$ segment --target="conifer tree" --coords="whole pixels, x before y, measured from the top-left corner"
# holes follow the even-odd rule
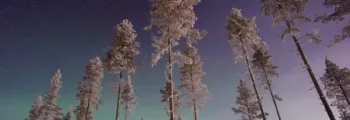
[[[271,55],[269,55],[269,54],[266,47],[261,47],[260,49],[256,49],[255,54],[254,52],[252,63],[252,67],[260,80],[261,80],[262,86],[269,92],[275,107],[277,115],[279,120],[281,120],[280,112],[279,111],[277,105],[276,100],[281,100],[281,99],[278,95],[273,93],[272,88],[272,82],[271,78],[279,75],[278,74],[276,71],[277,67],[278,66],[274,66],[271,61]]]
[[[140,45],[140,43],[136,41],[137,34],[133,27],[132,23],[127,19],[125,19],[119,24],[115,27],[116,31],[116,34],[114,39],[110,44],[108,47],[107,51],[107,55],[104,61],[106,67],[108,72],[113,75],[115,75],[119,74],[119,84],[117,90],[117,101],[116,116],[116,120],[120,119],[119,118],[119,112],[120,104],[122,89],[122,85],[123,73],[129,72],[131,73],[135,72],[136,68],[136,64],[134,64],[134,57],[138,55],[140,53],[139,49]]]
[[[261,0],[262,4],[262,13],[263,15],[272,16],[273,22],[275,24],[284,24],[288,27],[284,31],[282,35],[282,39],[287,34],[291,35],[296,46],[299,54],[306,68],[315,87],[321,101],[328,115],[331,120],[335,120],[334,114],[333,113],[321,89],[314,73],[308,60],[307,59],[305,54],[301,46],[299,39],[296,34],[296,33],[300,31],[299,27],[300,23],[304,23],[305,22],[310,21],[310,19],[304,15],[305,7],[308,1],[309,0]]]
[[[259,118],[259,113],[258,115],[259,109],[259,104],[257,101],[256,97],[254,97],[255,95],[245,82],[242,80],[240,80],[240,83],[238,87],[237,88],[237,93],[239,94],[236,98],[236,102],[237,106],[233,108],[232,109],[235,114],[241,114],[241,120],[255,120]]]
[[[43,105],[41,96],[39,96],[36,100],[31,107],[31,110],[30,110],[28,118],[25,120],[37,120],[39,116],[39,112],[41,111],[39,111],[42,105]]]
[[[181,74],[182,74],[180,87],[186,90],[185,94],[189,96],[189,100],[188,103],[189,107],[193,110],[194,118],[194,120],[198,120],[198,117],[197,112],[198,108],[203,106],[206,101],[206,100],[210,99],[210,94],[208,90],[206,85],[202,83],[202,78],[205,74],[206,73],[202,71],[202,63],[199,55],[197,55],[197,50],[191,43],[187,43],[183,53],[183,55],[192,61],[191,63],[186,63],[182,66],[180,68]]]
[[[121,103],[124,104],[125,108],[125,120],[127,120],[127,115],[131,113],[132,113],[132,109],[135,108],[137,98],[134,94],[133,89],[133,87],[131,83],[131,78],[129,74],[128,77],[128,78],[125,83],[123,88],[123,92],[121,96]]]
[[[90,60],[86,67],[85,74],[82,81],[79,83],[78,92],[76,96],[80,102],[80,103],[77,107],[76,111],[77,120],[93,120],[93,109],[98,109],[98,108],[101,103],[101,102],[102,80],[104,76],[103,73],[103,68],[102,63],[99,57],[95,57]]]
[[[260,40],[260,38],[257,34],[258,29],[257,28],[255,22],[255,17],[251,18],[252,19],[245,18],[242,14],[240,9],[233,8],[230,14],[227,18],[227,22],[228,22],[226,27],[227,31],[226,36],[228,37],[230,45],[232,46],[232,50],[236,56],[235,59],[236,61],[243,58],[244,59],[248,69],[249,75],[253,85],[254,90],[261,113],[264,113],[265,113],[263,108],[262,103],[256,84],[252,69],[251,70],[250,59],[249,57],[253,54],[254,47],[260,48],[263,44]],[[264,120],[266,120],[266,116],[265,114],[261,114],[263,119]]]
[[[325,71],[326,71],[324,74],[320,79],[324,86],[326,91],[326,95],[329,99],[333,99],[335,101],[330,105],[332,106],[336,106],[338,110],[341,114],[341,118],[345,116],[345,117],[349,114],[350,106],[349,96],[350,90],[349,91],[350,83],[350,70],[347,68],[338,68],[340,67],[328,59],[326,57],[325,63],[326,67]]]
[[[174,114],[174,108],[173,93],[174,89],[171,84],[173,84],[172,74],[173,64],[180,62],[175,60],[180,59],[176,56],[181,56],[179,52],[173,52],[173,48],[179,44],[179,40],[184,37],[190,42],[194,42],[200,39],[205,36],[206,32],[196,29],[194,29],[194,25],[197,18],[196,17],[194,11],[194,6],[199,4],[200,0],[185,0],[187,1],[179,0],[151,0],[151,5],[152,3],[151,9],[149,14],[151,18],[150,20],[151,24],[144,29],[147,30],[151,30],[154,26],[158,28],[157,30],[157,34],[153,36],[153,42],[152,46],[156,48],[155,52],[152,55],[152,65],[155,65],[162,56],[166,54],[168,55],[167,72],[167,77],[166,85],[171,88],[166,89],[170,92],[169,100],[169,104],[170,120],[174,120],[175,115]]]
[[[350,14],[350,1],[348,0],[324,0],[324,1],[323,5],[327,8],[333,8],[333,11],[330,13],[325,13],[322,15],[318,16],[315,20],[315,22],[330,23],[328,22],[335,21],[343,21],[347,18],[345,16]],[[350,38],[350,20],[346,20],[348,23],[343,29],[341,33],[337,35],[334,36],[334,43],[337,43],[341,41],[347,39],[345,38]]]
[[[68,112],[66,114],[63,118],[63,120],[73,120],[73,116],[72,118],[73,112],[73,108],[70,104]]]
[[[39,111],[40,116],[39,116],[38,120],[51,120],[55,118],[60,118],[60,117],[62,114],[60,106],[56,103],[56,101],[59,96],[59,91],[62,86],[61,75],[60,69],[59,68],[51,80],[50,87],[50,89],[46,92],[43,105],[40,108],[40,113]]]

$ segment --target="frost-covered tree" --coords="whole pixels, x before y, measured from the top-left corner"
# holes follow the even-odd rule
[[[173,112],[174,110],[174,120],[178,120],[181,119],[178,113],[179,113],[179,111],[182,106],[182,101],[184,97],[177,89],[173,89],[172,93],[173,97],[174,108]],[[168,86],[169,84],[166,83],[167,86],[162,89],[160,91],[161,95],[162,93],[161,99],[162,97],[161,102],[164,103],[165,107],[166,112],[167,110],[167,115],[169,115],[170,117],[171,113],[169,107],[170,101],[169,103],[170,99],[171,93],[169,89],[170,89],[170,86]],[[175,88],[175,86],[172,86],[172,88]],[[174,85],[174,84],[170,84],[172,85]]]
[[[98,109],[98,108],[101,103],[101,102],[102,80],[104,76],[102,63],[99,57],[95,57],[90,60],[86,67],[85,74],[82,81],[80,83],[78,89],[77,98],[80,102],[80,103],[77,107],[76,112],[77,120],[93,120],[93,109]]]
[[[346,17],[345,16],[350,14],[350,1],[348,0],[324,0],[324,1],[323,5],[328,8],[333,8],[333,9],[332,13],[325,13],[322,15],[318,16],[315,20],[315,22],[319,22],[326,23],[333,21],[341,21],[345,20]],[[347,39],[345,38],[350,38],[350,20],[347,20],[348,24],[345,26],[340,34],[334,36],[334,43],[337,43],[341,41]]]
[[[63,120],[73,120],[73,116],[72,118],[73,114],[73,108],[70,104],[68,112],[66,114],[63,118]]]
[[[131,72],[131,73],[135,72],[137,66],[134,62],[134,57],[138,55],[140,53],[139,49],[140,45],[140,43],[136,41],[137,34],[133,27],[133,26],[129,20],[125,19],[119,24],[115,27],[116,31],[116,34],[114,40],[112,41],[108,47],[107,51],[107,55],[104,61],[106,67],[108,72],[113,75],[115,75],[119,74],[119,79],[120,81],[117,90],[117,103],[116,116],[116,120],[118,120],[119,116],[119,112],[122,89],[122,84],[123,72]]]
[[[239,94],[236,98],[236,102],[237,106],[233,108],[232,109],[235,114],[241,114],[241,120],[254,120],[260,117],[259,116],[258,111],[259,113],[259,103],[258,103],[254,93],[252,91],[248,86],[243,80],[240,80],[240,83],[238,87],[237,88],[237,93]]]
[[[133,88],[131,81],[131,79],[130,75],[128,75],[128,79],[126,81],[124,85],[123,91],[121,97],[121,103],[124,104],[125,108],[125,120],[127,120],[127,115],[131,113],[132,113],[132,109],[136,107],[135,106],[137,102],[137,97],[134,95]]]
[[[278,73],[276,72],[277,66],[273,65],[271,59],[271,54],[270,56],[267,50],[267,47],[261,47],[260,49],[256,49],[256,50],[253,56],[252,63],[252,67],[254,70],[256,74],[261,81],[262,85],[270,94],[276,110],[277,115],[279,120],[281,120],[280,112],[279,112],[276,100],[281,100],[281,98],[276,94],[272,91],[272,77],[278,76]]]
[[[200,0],[151,0],[151,9],[149,14],[150,16],[150,20],[151,24],[144,29],[146,30],[150,30],[154,27],[157,27],[157,34],[153,35],[153,42],[152,46],[156,48],[155,52],[152,55],[152,65],[155,65],[162,56],[166,54],[168,55],[167,74],[167,83],[170,88],[169,89],[170,94],[169,98],[170,120],[174,120],[174,116],[173,111],[174,110],[173,105],[174,105],[173,100],[173,95],[172,91],[174,91],[172,86],[172,72],[173,66],[177,61],[177,56],[181,53],[177,52],[173,52],[173,47],[177,46],[182,38],[186,38],[190,42],[195,42],[205,36],[206,32],[196,29],[194,29],[194,25],[197,18],[196,17],[194,11],[194,6],[200,3]]]
[[[275,24],[284,24],[288,27],[284,31],[282,35],[282,38],[287,34],[291,35],[295,44],[297,48],[297,50],[305,66],[316,89],[320,99],[328,115],[331,120],[335,120],[334,114],[333,113],[325,97],[319,84],[311,67],[301,46],[299,39],[296,33],[300,31],[299,26],[300,24],[310,20],[309,18],[304,15],[305,7],[308,1],[309,0],[261,0],[262,4],[262,13],[263,15],[272,16],[273,22]]]
[[[60,69],[58,69],[55,74],[51,80],[50,87],[50,89],[46,92],[43,104],[40,108],[39,116],[38,120],[51,120],[55,118],[60,118],[60,117],[62,114],[60,106],[56,103],[56,101],[59,96],[59,91],[62,86],[62,82],[61,79],[62,75],[60,71]]]
[[[332,106],[336,106],[341,114],[344,114],[345,116],[349,113],[346,111],[350,110],[350,103],[349,99],[350,87],[350,70],[347,68],[338,68],[340,67],[328,59],[326,57],[325,63],[326,67],[325,71],[326,71],[322,77],[320,79],[324,86],[326,91],[326,95],[329,99],[333,99],[335,101],[330,105]]]
[[[31,109],[30,109],[28,118],[25,119],[27,120],[37,120],[39,116],[40,109],[43,104],[41,96],[39,96],[36,100],[31,107]]]
[[[227,18],[227,22],[228,22],[226,27],[227,31],[226,36],[228,37],[230,45],[232,46],[232,50],[234,53],[236,57],[235,58],[236,61],[241,59],[243,58],[244,59],[247,66],[250,78],[252,82],[255,93],[259,106],[261,113],[265,113],[262,105],[258,90],[256,85],[255,80],[252,69],[251,70],[250,60],[249,56],[253,55],[254,47],[260,48],[263,44],[260,40],[260,38],[257,34],[258,29],[257,28],[255,21],[255,17],[251,18],[252,19],[245,18],[242,14],[240,9],[233,8],[230,14]],[[265,114],[262,114],[262,119],[266,120],[266,118]]]
[[[180,67],[181,75],[181,82],[180,87],[184,89],[185,89],[186,93],[185,93],[189,98],[188,104],[189,106],[193,111],[194,115],[194,119],[197,120],[198,118],[197,114],[197,110],[198,108],[203,106],[206,101],[206,100],[210,99],[211,96],[208,90],[206,85],[202,83],[202,78],[205,74],[206,73],[202,71],[202,63],[199,55],[197,55],[197,48],[193,47],[191,43],[187,43],[185,48],[183,52],[183,55],[189,59],[190,59],[191,63],[186,63],[182,66]]]

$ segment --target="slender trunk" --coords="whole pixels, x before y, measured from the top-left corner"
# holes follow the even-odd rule
[[[350,102],[348,96],[345,91],[339,79],[336,79],[337,83],[341,90],[343,95],[345,98],[349,106],[350,106]]]
[[[267,83],[269,91],[273,101],[277,114],[279,120],[281,120],[281,118],[277,105],[274,95],[274,94],[271,88],[271,84],[267,76],[267,74],[264,66],[262,66],[263,71],[265,76],[265,79]]]
[[[242,42],[242,46],[240,47],[242,47],[245,58],[245,59],[248,69],[250,76],[253,86],[258,102],[261,112],[261,113],[263,120],[267,120],[266,119],[265,113],[263,107],[261,103],[260,97],[257,89],[255,81],[250,65],[249,59],[246,51],[243,44],[243,41],[240,42]]]
[[[197,120],[198,119],[197,112],[197,108],[195,94],[195,86],[193,84],[194,82],[192,73],[190,73],[190,75],[192,83],[191,87],[192,91],[191,89],[192,96],[192,100],[193,110],[194,116],[194,120]],[[191,70],[192,72],[192,68],[191,66]]]
[[[170,47],[169,46],[168,55],[168,78],[167,85],[169,89],[168,90],[169,94],[170,93],[169,99],[170,119],[170,120],[174,120],[175,117],[174,112],[173,94],[173,87],[172,83],[173,85],[172,78],[172,60],[171,56],[172,56],[171,42],[169,39],[168,43]]]
[[[312,70],[310,65],[306,57],[296,36],[294,35],[292,35],[292,37],[300,55],[308,72],[313,83],[321,100],[322,104],[323,104],[326,111],[330,119],[331,120],[336,120],[332,111],[322,91]],[[287,26],[289,29],[292,28],[289,22],[285,19],[285,22]]]
[[[125,103],[125,120],[127,120],[127,116],[128,112],[127,111],[128,105],[129,104]]]
[[[88,104],[85,112],[85,120],[89,120],[88,117],[90,106],[91,93],[91,89],[90,87],[89,94],[87,104]]]
[[[117,93],[117,97],[118,95],[117,101],[116,116],[116,120],[120,119],[119,118],[119,114],[120,102],[121,94],[121,90],[122,82],[121,84],[122,80],[121,82],[123,75],[122,77],[122,72],[120,72],[119,75],[119,81],[118,85],[119,83],[117,90],[118,88]]]

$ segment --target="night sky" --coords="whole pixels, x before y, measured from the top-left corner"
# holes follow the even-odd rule
[[[71,103],[74,107],[78,104],[75,96],[78,83],[82,78],[88,60],[96,56],[104,57],[105,49],[114,37],[114,26],[126,18],[130,20],[138,34],[137,40],[141,43],[141,54],[137,58],[145,63],[144,68],[136,70],[136,74],[132,76],[135,92],[139,99],[133,116],[130,116],[130,120],[137,120],[143,117],[147,120],[163,120],[168,119],[162,103],[160,103],[160,96],[159,89],[165,87],[164,67],[166,61],[162,60],[154,67],[150,66],[151,54],[154,50],[151,46],[151,33],[142,29],[149,24],[148,14],[150,6],[149,0],[0,0],[0,98],[0,112],[1,120],[23,120],[27,115],[32,104],[39,95],[44,95],[49,86],[50,80],[57,69],[61,69],[63,85],[58,102],[65,112]],[[271,18],[260,15],[260,7],[259,0],[204,0],[195,9],[198,20],[195,27],[208,31],[208,35],[196,45],[204,63],[203,69],[207,74],[203,79],[212,94],[212,100],[206,103],[205,107],[199,110],[199,120],[231,120],[239,118],[230,109],[235,105],[236,89],[241,77],[236,74],[245,72],[245,68],[242,63],[234,64],[231,49],[225,36],[225,19],[232,7],[240,8],[245,16],[251,17],[255,15],[261,38],[269,44],[269,49],[273,57],[273,62],[280,67],[278,71],[280,75],[276,80],[273,89],[278,94],[285,100],[279,104],[281,115],[284,120],[329,120],[315,90],[309,90],[313,86],[305,69],[302,69],[302,62],[296,54],[294,44],[288,35],[285,41],[278,40],[283,26],[272,27]],[[306,54],[318,78],[324,71],[324,60],[326,56],[331,60],[343,67],[350,67],[349,41],[347,40],[328,49],[323,45],[330,42],[333,35],[340,31],[344,23],[337,24],[305,24],[302,32],[310,31],[314,28],[319,28],[324,43],[320,45],[310,44],[303,44]],[[116,76],[105,75],[103,93],[103,103],[98,111],[94,115],[96,120],[111,120],[115,118],[116,95],[113,94],[112,84],[117,80]],[[323,0],[310,0],[306,14],[311,15],[317,12],[321,13],[329,11],[320,5]],[[268,94],[261,92],[264,96],[264,106],[270,114],[269,120],[278,120]],[[181,110],[181,116],[186,120],[193,119],[192,112],[186,108]],[[174,79],[178,84],[179,78],[178,69],[174,69]],[[338,116],[337,109],[332,110]],[[125,114],[122,109],[121,114]]]

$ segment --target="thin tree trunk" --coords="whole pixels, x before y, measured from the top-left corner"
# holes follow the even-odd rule
[[[310,65],[305,55],[297,38],[295,35],[292,35],[292,37],[300,55],[308,72],[313,83],[321,100],[322,103],[330,119],[331,120],[336,120],[332,111],[322,91],[312,70]],[[289,29],[292,28],[289,22],[285,19],[285,22],[287,26]]]
[[[127,116],[128,112],[127,111],[128,105],[129,104],[125,103],[125,120],[127,120]]]
[[[337,83],[341,90],[343,95],[345,98],[349,106],[350,106],[350,102],[348,96],[345,91],[342,85],[343,84],[341,84],[339,79],[336,79]]]
[[[192,91],[192,95],[193,99],[192,97],[193,108],[194,116],[194,120],[197,120],[198,119],[197,112],[197,108],[195,94],[195,86],[193,84],[194,82],[192,72],[190,75],[192,83],[191,90],[192,88],[191,93]],[[191,69],[192,71],[192,66]]]
[[[170,117],[170,120],[174,120],[175,117],[174,112],[173,94],[173,87],[172,83],[173,85],[172,78],[172,60],[171,56],[172,56],[171,42],[172,41],[168,40],[168,43],[170,47],[169,46],[168,55],[169,55],[168,58],[168,75],[167,88],[169,88],[168,91],[170,93],[169,100]]]
[[[88,117],[88,115],[90,107],[91,91],[91,89],[90,87],[88,99],[87,103],[88,103],[85,113],[85,120],[89,120]]]
[[[242,47],[245,58],[245,59],[248,69],[250,76],[253,86],[258,102],[261,112],[261,113],[263,120],[267,120],[266,119],[265,113],[263,107],[261,103],[260,97],[257,89],[255,81],[250,65],[249,59],[246,51],[243,45],[243,41],[241,41],[242,43],[241,42],[242,46],[240,47]]]
[[[281,120],[281,118],[277,105],[274,95],[274,94],[271,88],[271,84],[267,76],[267,74],[264,66],[262,66],[263,71],[265,76],[265,79],[267,83],[269,91],[271,96],[276,110],[278,117],[279,120]]]
[[[122,77],[122,72],[120,72],[119,77],[119,84],[118,82],[119,86],[118,84],[117,97],[118,95],[117,101],[116,116],[116,120],[120,119],[119,118],[119,114],[120,102],[121,94],[121,90],[122,82],[121,84],[122,80],[121,82],[123,75]]]

